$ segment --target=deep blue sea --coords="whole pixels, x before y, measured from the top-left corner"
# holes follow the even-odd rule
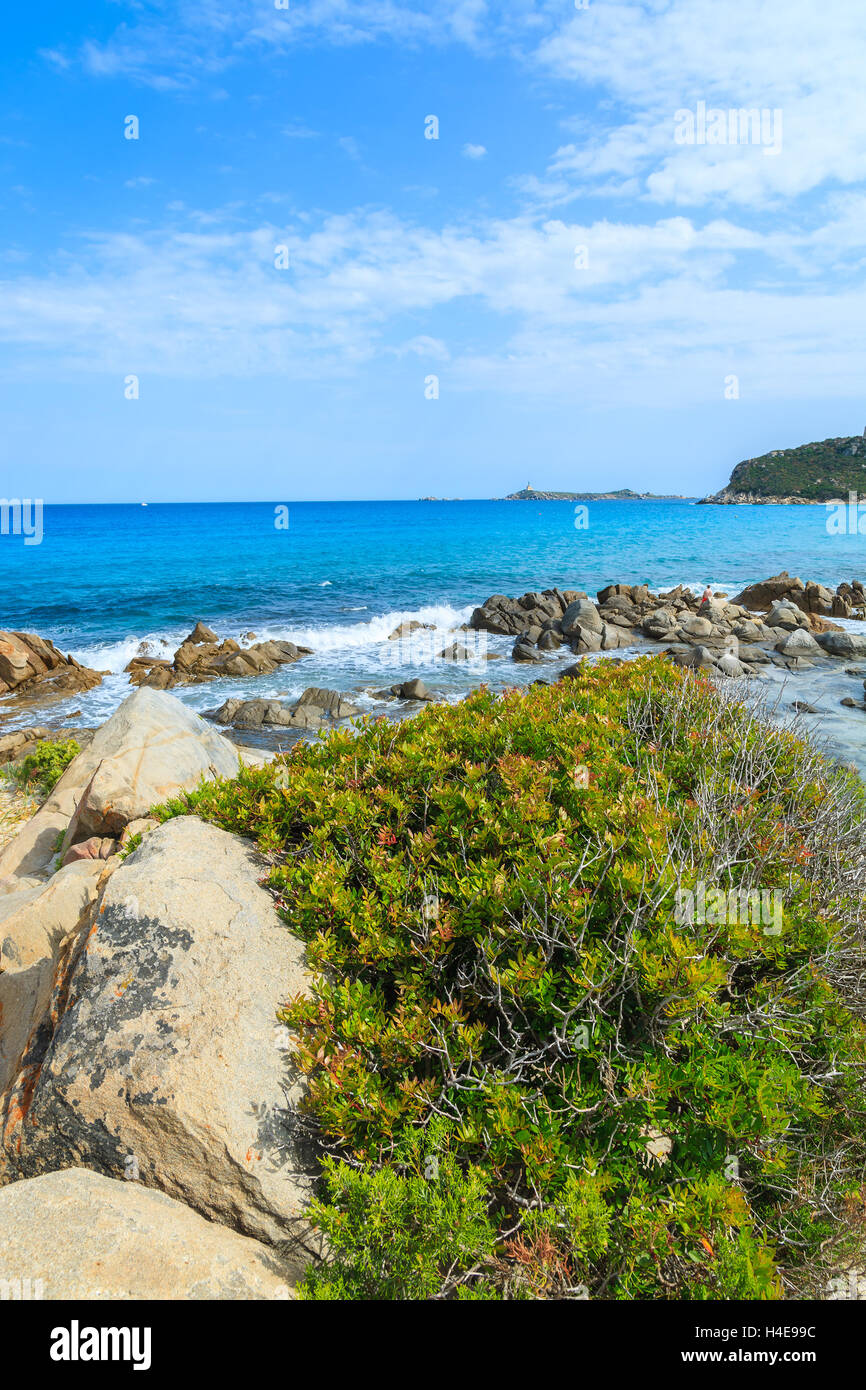
[[[288,503],[288,528],[277,527],[276,503],[245,503],[46,506],[41,545],[24,545],[22,536],[0,535],[0,626],[38,631],[89,665],[115,673],[100,688],[74,701],[84,721],[100,722],[129,690],[122,668],[138,650],[168,656],[199,618],[222,635],[290,638],[313,648],[316,655],[260,681],[181,687],[174,692],[196,708],[208,708],[233,693],[292,696],[311,684],[354,691],[365,704],[371,689],[420,673],[432,688],[454,695],[479,682],[479,665],[466,669],[435,660],[474,606],[493,592],[517,594],[554,585],[594,592],[608,582],[648,583],[656,591],[680,583],[735,592],[746,583],[783,570],[830,584],[866,575],[866,535],[829,535],[825,507],[715,507],[683,502],[599,502],[587,504],[586,529],[572,502],[449,501]],[[491,639],[490,649],[505,659],[484,664],[483,678],[498,686],[535,677],[537,670],[517,667],[508,659],[508,639]],[[386,641],[398,621],[412,617],[435,626],[411,648]]]

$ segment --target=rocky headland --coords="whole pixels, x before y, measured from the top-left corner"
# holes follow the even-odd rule
[[[726,486],[718,492],[700,499],[701,504],[728,505],[818,505],[846,500],[851,492],[858,496],[866,487],[866,436],[832,438],[784,450],[774,450],[765,455],[744,460],[736,465]]]

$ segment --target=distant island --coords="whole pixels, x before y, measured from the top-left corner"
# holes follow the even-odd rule
[[[719,492],[700,499],[700,504],[741,505],[766,503],[808,505],[846,499],[849,492],[866,492],[866,430],[862,436],[832,438],[784,450],[775,450],[762,456],[742,461],[734,468],[727,486]]]
[[[681,494],[673,495],[662,495],[646,492],[640,493],[628,488],[604,492],[575,492],[539,491],[528,484],[525,488],[509,495],[501,500],[530,501],[581,501],[626,500],[632,501],[645,500],[686,500]]]

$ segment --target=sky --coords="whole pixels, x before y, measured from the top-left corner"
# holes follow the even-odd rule
[[[6,13],[0,83],[0,492],[52,502],[501,496],[517,488],[645,490],[700,495],[721,487],[741,458],[866,428],[864,233],[866,222],[866,26],[860,0],[758,0],[747,6],[707,0],[147,0],[44,0]],[[727,120],[730,111],[764,113],[762,122]]]

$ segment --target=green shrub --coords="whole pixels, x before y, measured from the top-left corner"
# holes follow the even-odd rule
[[[488,1215],[489,1181],[483,1170],[473,1166],[464,1174],[454,1153],[449,1130],[441,1120],[434,1120],[426,1131],[410,1128],[405,1130],[388,1166],[358,1170],[334,1158],[324,1160],[324,1180],[329,1200],[312,1203],[310,1218],[320,1226],[334,1252],[333,1260],[310,1269],[302,1293],[304,1297],[318,1300],[397,1299],[426,1299],[439,1293],[443,1272],[456,1260],[462,1269],[484,1268],[493,1255],[497,1232]]]
[[[51,792],[68,765],[81,750],[79,744],[73,739],[40,742],[32,753],[28,754],[8,770],[16,784],[44,798]]]
[[[283,919],[305,940],[316,979],[314,998],[288,1001],[280,1016],[296,1035],[295,1061],[309,1083],[308,1106],[329,1159],[316,1218],[328,1236],[329,1258],[307,1278],[309,1297],[759,1299],[808,1294],[862,1227],[864,1205],[863,788],[856,776],[833,768],[785,729],[774,729],[712,686],[657,659],[583,669],[578,678],[498,697],[484,688],[459,705],[434,705],[400,725],[381,720],[294,747],[286,759],[175,801],[162,814],[196,813],[255,839],[271,864],[267,879]],[[690,921],[677,895],[701,886],[781,894],[778,918],[716,908]],[[420,1156],[442,1147],[445,1187],[434,1188],[416,1175]],[[466,1204],[448,1236],[455,1201]]]

